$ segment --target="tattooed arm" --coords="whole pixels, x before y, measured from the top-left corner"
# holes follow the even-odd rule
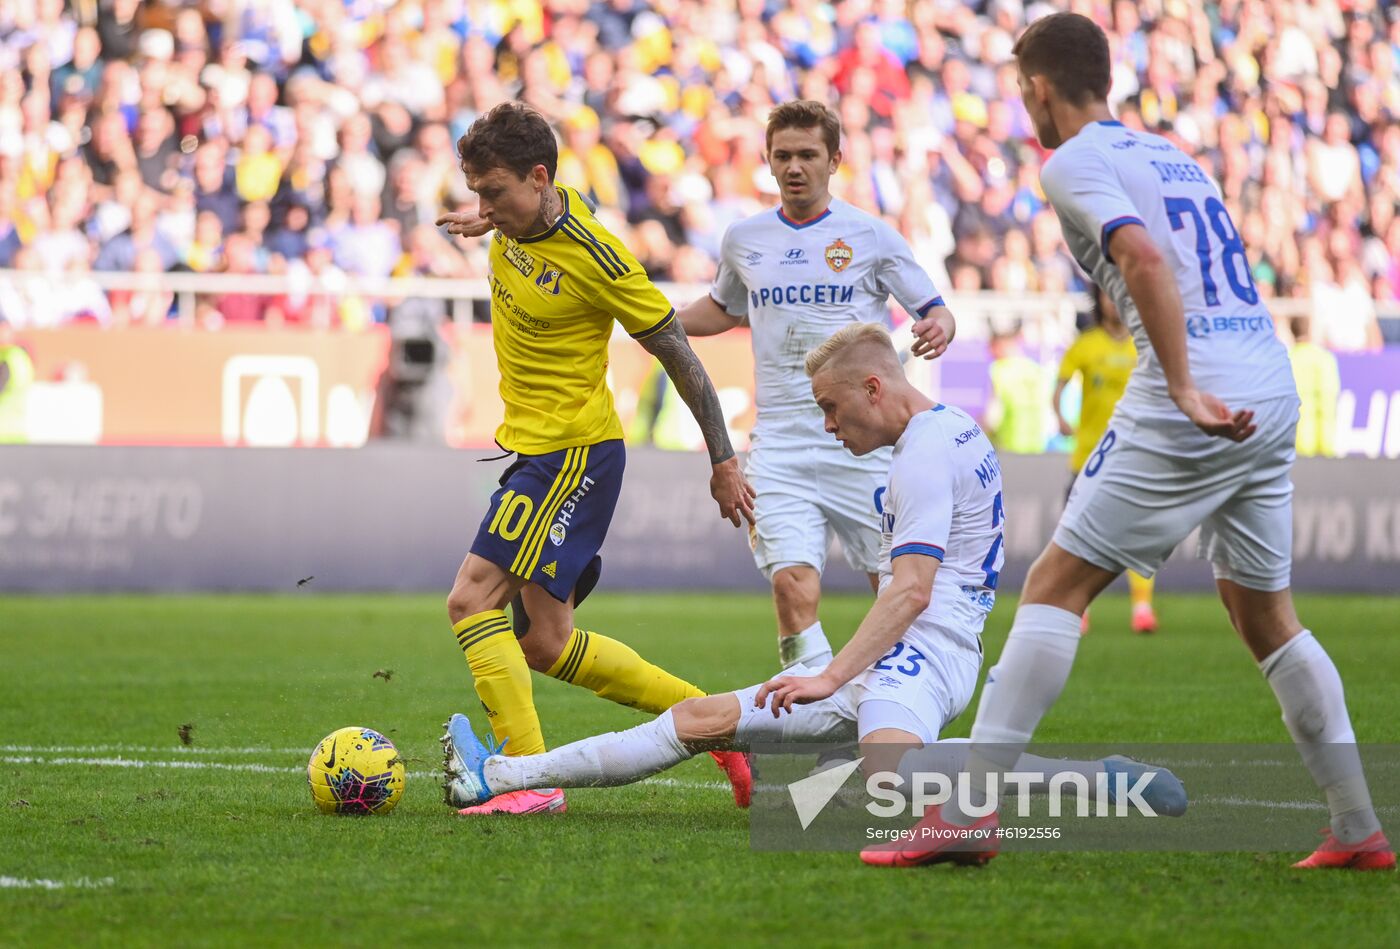
[[[642,340],[641,345],[658,359],[697,421],[705,439],[713,469],[710,485],[712,495],[720,506],[722,516],[740,527],[742,517],[752,524],[754,490],[743,476],[729,438],[721,406],[714,386],[690,345],[680,321],[676,319],[662,330]]]

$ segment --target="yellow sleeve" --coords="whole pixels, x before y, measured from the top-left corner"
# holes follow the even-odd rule
[[[644,340],[668,327],[675,320],[675,312],[665,297],[655,287],[643,271],[638,271],[636,277],[626,277],[605,287],[598,301],[600,306],[610,312],[635,340]]]
[[[663,329],[674,319],[675,313],[668,300],[655,286],[640,263],[622,243],[596,220],[581,194],[570,188],[565,190],[568,212],[559,224],[561,235],[574,245],[574,252],[592,265],[584,267],[589,275],[585,283],[593,295],[593,305],[613,318],[635,339],[644,339]]]
[[[601,245],[611,263],[602,279],[592,283],[597,292],[594,302],[597,307],[610,315],[635,339],[645,339],[668,326],[675,319],[675,312],[669,301],[656,287],[640,264],[625,249],[620,252],[609,243]]]

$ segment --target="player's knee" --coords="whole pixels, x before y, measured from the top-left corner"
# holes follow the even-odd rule
[[[468,617],[479,613],[501,608],[500,598],[476,585],[459,583],[453,587],[447,598],[446,604],[449,618],[453,625]]]
[[[776,608],[781,616],[790,617],[796,620],[807,619],[806,626],[815,621],[820,594],[819,578],[814,569],[802,567],[794,567],[777,571],[772,578],[773,594]]]
[[[460,586],[454,586],[447,597],[446,604],[449,620],[454,626],[462,620],[478,611],[473,609],[473,599],[470,595],[468,590]]]
[[[463,619],[481,612],[503,609],[514,593],[509,576],[493,564],[473,557],[468,560],[466,567],[459,573],[447,598],[447,608],[450,620],[454,625]]]
[[[731,693],[685,699],[670,709],[678,738],[682,743],[695,750],[704,750],[714,747],[722,747],[733,739],[739,716],[738,699]]]
[[[572,626],[553,621],[552,618],[532,618],[528,625],[528,635],[521,635],[520,643],[528,665],[535,671],[546,672],[554,666],[567,644],[572,633]]]

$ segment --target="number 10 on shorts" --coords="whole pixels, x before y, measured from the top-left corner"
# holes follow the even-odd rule
[[[517,493],[513,490],[507,490],[501,497],[494,516],[488,528],[488,533],[498,536],[507,541],[513,541],[517,539],[527,523],[533,510],[533,501],[529,496]]]

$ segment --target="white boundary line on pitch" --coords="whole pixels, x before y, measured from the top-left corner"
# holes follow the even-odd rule
[[[86,754],[101,753],[121,753],[203,755],[226,754],[234,755],[249,754],[289,754],[308,755],[309,749],[281,748],[259,746],[233,747],[146,746],[119,744],[85,745],[23,745],[8,744],[0,746],[0,753],[32,753],[49,754],[72,753]]]
[[[228,763],[201,761],[158,761],[142,759],[117,758],[88,758],[70,757],[40,758],[27,755],[0,755],[0,762],[11,764],[30,764],[71,766],[176,769],[181,770],[196,770],[205,769],[265,773],[305,773],[305,767],[274,766],[255,763]]]
[[[197,770],[204,769],[240,772],[293,774],[305,773],[304,767],[266,765],[258,763],[234,763],[199,761],[162,761],[116,757],[83,758],[67,756],[44,758],[27,755],[2,755],[0,762],[11,764],[36,764],[40,765],[172,769],[177,770]],[[1234,796],[1205,796],[1191,800],[1192,804],[1294,810],[1325,810],[1327,805],[1316,801],[1282,801],[1260,800]],[[654,777],[636,783],[643,785],[670,787],[685,790],[729,790],[727,782],[686,780]],[[441,772],[412,771],[405,776],[419,780],[439,780]],[[1394,812],[1397,808],[1384,806],[1376,809],[1383,813]],[[777,786],[759,785],[759,790],[777,790]]]
[[[0,889],[42,889],[47,890],[70,889],[95,889],[114,885],[115,881],[114,877],[107,877],[96,879],[85,877],[70,881],[23,878],[0,875]]]

